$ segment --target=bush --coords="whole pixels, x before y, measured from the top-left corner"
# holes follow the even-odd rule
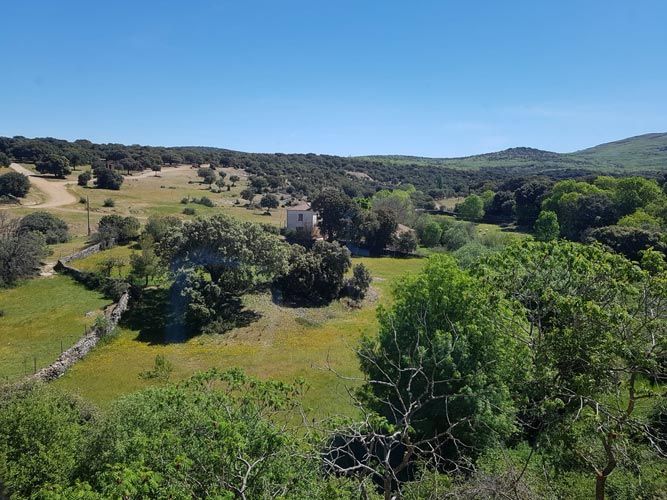
[[[51,213],[42,211],[38,211],[29,214],[21,219],[19,227],[19,232],[37,232],[43,235],[47,244],[63,243],[69,240],[68,226],[66,222]]]
[[[560,227],[558,221],[556,212],[546,210],[541,212],[535,223],[534,229],[535,233],[535,238],[539,241],[550,241],[558,238],[560,231]]]
[[[337,243],[331,243],[323,241],[317,241],[310,252],[297,244],[291,246],[290,268],[287,274],[278,279],[276,283],[288,299],[301,303],[320,304],[326,304],[338,297],[344,284],[344,277],[351,265],[350,254],[348,250]]]
[[[418,244],[416,234],[412,231],[404,231],[394,237],[393,244],[397,251],[405,254],[409,254],[413,252],[417,249]]]
[[[186,196],[187,197],[183,197],[180,201],[181,204],[188,204],[190,202],[190,198]]]
[[[269,209],[274,209],[279,207],[279,201],[277,197],[275,195],[271,194],[267,194],[262,197],[260,201],[260,206]]]
[[[186,215],[192,216],[196,214],[196,212],[195,208],[189,207],[185,207],[182,211],[183,214]]]
[[[28,177],[17,172],[9,172],[0,176],[0,196],[11,196],[21,198],[26,196],[30,188],[30,183]]]
[[[154,379],[166,382],[170,377],[173,370],[173,364],[162,355],[160,353],[155,357],[153,369],[144,371],[139,374],[140,378],[148,380]]]
[[[102,189],[119,190],[124,180],[123,176],[119,173],[106,167],[99,167],[94,170],[94,174],[96,178],[96,187]]]
[[[367,291],[372,281],[372,277],[367,267],[363,264],[358,264],[353,267],[353,276],[346,281],[345,290],[346,295],[355,300],[359,301],[364,299]]]
[[[15,284],[18,280],[33,276],[38,270],[41,259],[47,255],[46,243],[44,237],[41,233],[35,232],[20,233],[17,231],[10,231],[3,235],[0,235],[0,287],[7,286]]]
[[[102,217],[99,223],[98,236],[99,240],[106,245],[110,245],[115,242],[121,244],[126,243],[139,236],[140,225],[139,220],[132,216],[124,217],[114,214]]]
[[[215,205],[213,201],[209,198],[205,196],[200,197],[202,198],[192,200],[193,202],[194,203],[202,205],[208,207],[214,207]]]
[[[78,454],[83,443],[85,432],[91,429],[94,420],[92,411],[77,398],[59,392],[52,386],[35,386],[7,392],[0,397],[0,476],[11,498],[29,498],[45,483],[68,484],[73,481],[78,463]]]
[[[108,198],[104,200],[103,205],[105,207],[113,207],[115,206],[115,202],[114,199],[110,198]]]
[[[178,229],[182,225],[182,221],[178,217],[172,216],[159,216],[151,215],[149,218],[144,229],[144,233],[150,235],[155,243],[159,242],[169,234]]]
[[[641,251],[646,249],[652,247],[663,252],[667,250],[667,246],[663,243],[660,233],[637,228],[620,226],[616,225],[599,228],[590,230],[586,233],[585,242],[589,243],[596,241],[627,257],[632,260],[639,260]]]
[[[423,224],[418,225],[417,230],[420,242],[424,247],[433,247],[439,244],[442,236],[443,231],[440,224],[432,220],[428,220]]]
[[[443,232],[442,243],[447,249],[453,251],[457,250],[468,243],[476,239],[476,230],[474,224],[457,222]]]
[[[87,186],[92,177],[90,173],[88,172],[83,172],[77,177],[77,182],[79,186]]]

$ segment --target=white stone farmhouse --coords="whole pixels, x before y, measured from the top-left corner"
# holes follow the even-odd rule
[[[295,230],[296,232],[301,233],[314,234],[317,227],[318,221],[317,213],[311,209],[310,204],[305,202],[303,202],[294,206],[286,207],[287,215],[287,229]]]

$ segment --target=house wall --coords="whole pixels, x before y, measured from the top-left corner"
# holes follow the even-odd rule
[[[317,215],[315,212],[307,210],[287,210],[287,229],[297,229],[301,228],[305,230],[312,230],[317,224]],[[303,220],[299,220],[299,215],[302,215]]]

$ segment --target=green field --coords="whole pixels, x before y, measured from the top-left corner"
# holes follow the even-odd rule
[[[152,367],[156,355],[163,354],[174,366],[173,379],[181,379],[197,371],[213,367],[222,368],[240,367],[255,375],[291,381],[301,376],[309,387],[304,402],[319,415],[338,413],[352,410],[344,407],[342,402],[346,401],[345,384],[325,368],[328,362],[337,370],[347,375],[358,375],[358,365],[353,350],[361,334],[371,334],[377,329],[376,308],[379,303],[386,303],[390,298],[391,283],[399,276],[419,270],[426,261],[419,259],[378,258],[374,259],[353,259],[367,265],[374,276],[374,298],[367,301],[361,309],[350,309],[340,301],[324,308],[292,308],[279,306],[272,302],[269,293],[247,297],[247,306],[261,314],[261,318],[249,326],[236,329],[224,335],[194,337],[186,342],[165,344],[155,337],[145,338],[139,331],[123,328],[113,341],[99,347],[71,369],[64,377],[54,383],[59,386],[77,393],[103,406],[122,394],[136,390],[155,382],[142,379],[138,374]]]
[[[61,349],[66,349],[78,340],[83,334],[85,327],[91,324],[101,308],[110,303],[98,293],[89,291],[65,276],[55,276],[50,278],[37,278],[10,289],[0,290],[0,309],[4,313],[0,319],[0,380],[14,380],[25,374],[33,372],[35,362],[38,370],[54,361],[60,355]]]

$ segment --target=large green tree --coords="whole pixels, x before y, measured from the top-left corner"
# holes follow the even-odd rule
[[[71,173],[71,165],[69,161],[65,156],[54,154],[50,154],[35,164],[37,171],[43,174],[50,174],[60,178],[64,178]]]
[[[311,203],[312,209],[318,212],[320,218],[319,227],[324,236],[330,241],[340,238],[344,235],[350,220],[356,208],[354,203],[351,198],[344,193],[337,189],[331,188],[324,188]]]
[[[484,215],[484,201],[478,196],[474,194],[466,197],[464,201],[456,206],[456,213],[463,219],[469,221],[476,221],[481,219]]]
[[[176,275],[173,291],[184,300],[182,313],[189,327],[196,331],[217,320],[224,321],[239,310],[239,296],[258,286],[272,282],[275,277],[283,274],[287,270],[288,246],[276,236],[254,223],[245,222],[221,214],[205,219],[199,219],[186,223],[161,241],[159,251]]]
[[[395,288],[393,306],[379,309],[380,330],[377,336],[364,338],[359,354],[360,363],[367,380],[362,393],[367,405],[401,430],[399,440],[414,457],[426,458],[425,447],[415,449],[415,443],[429,441],[432,451],[442,458],[454,462],[469,459],[514,431],[514,404],[510,393],[521,379],[525,360],[525,347],[513,333],[514,318],[507,303],[494,296],[493,290],[474,277],[459,268],[451,256],[431,257],[423,272],[402,279]]]
[[[641,381],[649,377],[660,377],[660,364],[667,349],[667,275],[662,257],[653,252],[646,255],[649,270],[643,270],[623,257],[606,251],[597,245],[584,245],[561,241],[548,243],[527,242],[512,246],[490,259],[479,271],[490,286],[503,291],[516,306],[516,313],[525,317],[525,331],[533,375],[521,392],[527,398],[522,414],[526,429],[535,442],[551,450],[560,466],[566,469],[589,470],[595,479],[597,498],[604,498],[606,481],[617,467],[638,467],[634,458],[645,445],[635,439],[641,435],[645,443],[654,443],[637,407],[639,401],[658,397],[661,388],[648,386]]]

